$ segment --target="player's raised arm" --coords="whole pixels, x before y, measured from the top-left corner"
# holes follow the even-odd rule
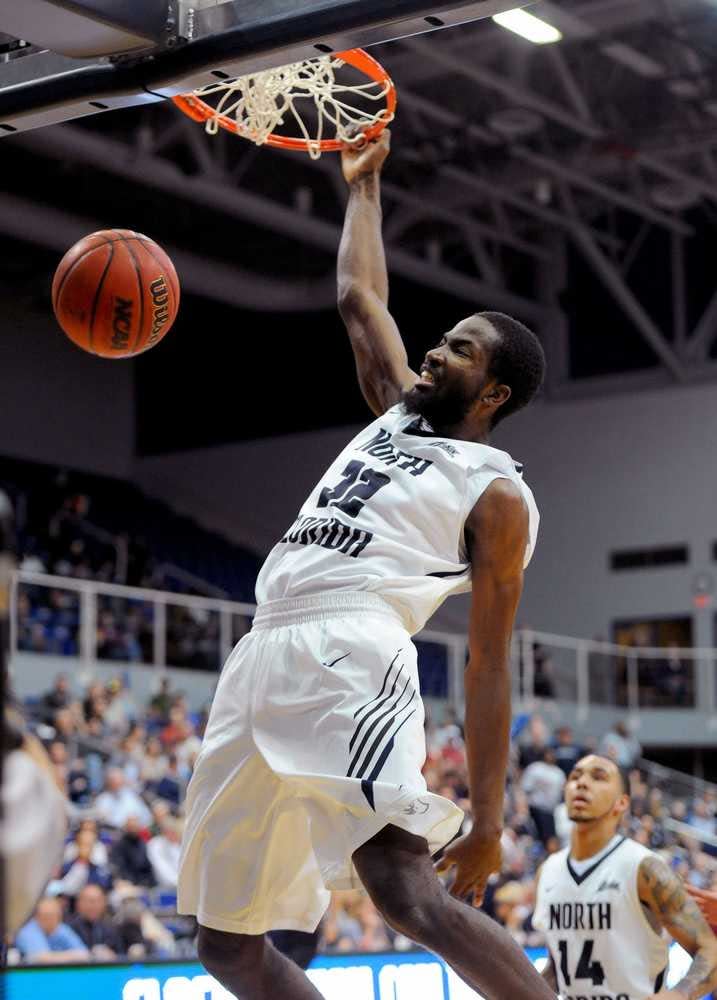
[[[472,564],[472,601],[469,631],[469,660],[465,673],[465,732],[473,822],[471,832],[446,849],[441,869],[454,865],[457,869],[453,890],[456,895],[467,895],[472,889],[477,899],[481,899],[489,874],[501,866],[500,838],[503,824],[503,803],[509,751],[511,709],[510,642],[514,618],[522,590],[524,561],[529,529],[528,510],[518,487],[507,479],[496,479],[484,492],[466,521],[466,537]]]
[[[368,405],[379,416],[396,403],[404,390],[410,388],[417,380],[416,374],[409,369],[406,352],[398,329],[388,310],[388,279],[381,230],[380,175],[382,166],[389,150],[390,136],[387,129],[374,141],[360,149],[346,148],[342,154],[342,169],[350,191],[338,259],[338,305],[352,344],[360,386]]]
[[[659,858],[651,856],[642,860],[638,873],[638,893],[641,900],[649,909],[659,924],[687,951],[693,956],[693,961],[682,980],[671,990],[663,990],[655,996],[663,1000],[695,1000],[717,989],[717,941],[695,901],[691,898],[679,877]]]

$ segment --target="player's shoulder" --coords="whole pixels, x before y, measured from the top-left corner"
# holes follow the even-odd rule
[[[625,837],[620,846],[620,853],[622,858],[633,862],[638,865],[647,859],[652,859],[657,863],[663,862],[658,854],[649,848],[639,843],[630,837]]]
[[[548,856],[541,864],[539,876],[539,890],[544,891],[549,890],[551,881],[553,881],[561,874],[567,870],[567,864],[569,853],[569,847],[566,847]]]
[[[528,524],[529,510],[527,501],[519,485],[511,479],[496,476],[485,488],[475,502],[467,520],[468,527],[475,532],[489,531],[494,532],[505,530],[511,531],[515,528],[522,527]]]

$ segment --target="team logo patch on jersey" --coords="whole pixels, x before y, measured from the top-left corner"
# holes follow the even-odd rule
[[[609,890],[620,890],[620,884],[614,881],[604,880],[597,888],[597,892]]]
[[[425,443],[427,447],[435,447],[440,449],[448,454],[452,457],[454,457],[458,454],[458,450],[453,446],[443,441],[433,441]]]
[[[419,798],[415,800],[403,809],[403,813],[407,815],[425,814],[430,809],[430,803]]]

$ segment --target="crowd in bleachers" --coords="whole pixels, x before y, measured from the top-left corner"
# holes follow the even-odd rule
[[[213,594],[252,602],[254,582],[259,564],[258,557],[205,530],[130,485],[112,479],[3,458],[0,485],[14,506],[16,558],[19,569],[69,578],[187,593]],[[80,643],[80,594],[75,590],[26,586],[20,590],[18,616],[18,649],[69,656],[77,655]],[[98,608],[97,639],[98,657],[121,662],[152,662],[152,604],[104,595]],[[167,651],[173,665],[215,670],[220,666],[218,617],[171,605],[167,609]]]
[[[31,963],[194,954],[195,921],[176,915],[176,891],[184,793],[199,749],[207,711],[191,712],[185,696],[164,677],[148,703],[138,705],[121,677],[88,684],[80,691],[66,675],[58,675],[49,689],[25,706],[30,723],[47,748],[56,778],[71,804],[73,817],[64,855],[32,920],[17,934],[10,960]],[[541,716],[518,720],[507,787],[503,871],[489,883],[484,906],[523,946],[541,943],[531,923],[536,870],[546,855],[560,849],[569,839],[570,824],[562,801],[564,782],[577,758],[595,747],[631,770],[632,802],[627,831],[641,843],[664,853],[676,870],[699,888],[717,888],[717,794],[711,788],[678,797],[659,784],[649,784],[639,765],[640,745],[620,720],[598,743],[578,739],[566,725],[551,733]],[[336,893],[322,925],[322,949],[331,952],[410,947],[384,924],[366,896],[359,892]],[[439,724],[427,723],[426,781],[432,790],[455,801],[470,816],[464,741],[460,722],[449,711]],[[669,819],[691,826],[689,837],[672,829]]]

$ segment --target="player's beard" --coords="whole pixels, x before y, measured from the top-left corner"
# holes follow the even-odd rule
[[[427,391],[414,388],[403,393],[402,402],[408,413],[420,415],[429,423],[434,431],[440,432],[442,428],[450,428],[460,423],[468,414],[475,400],[464,386],[438,386]]]

